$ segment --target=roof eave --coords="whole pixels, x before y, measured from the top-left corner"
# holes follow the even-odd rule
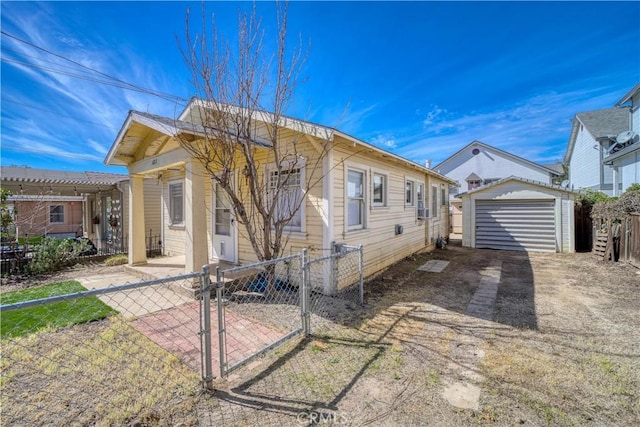
[[[640,92],[640,83],[638,83],[630,90],[618,101],[616,102],[615,106],[621,106],[631,100],[633,96],[634,96]]]
[[[115,140],[105,158],[103,162],[106,165],[111,165],[126,166],[126,163],[122,161],[115,161],[115,156],[124,136],[131,125],[133,118],[133,110],[130,110],[126,119],[118,133]]]
[[[352,136],[337,130],[333,130],[335,134],[356,144],[361,145],[381,154],[395,159],[413,167],[423,172],[436,177],[452,185],[457,185],[457,182],[446,176],[436,172],[433,170],[388,151],[375,146],[360,140]]]
[[[517,181],[522,183],[529,184],[564,192],[572,194],[577,194],[577,192],[568,189],[563,187],[534,180],[527,179],[515,176],[510,176],[500,180],[463,193],[458,194],[458,197],[460,197],[472,194],[479,192],[501,185],[510,181]]]

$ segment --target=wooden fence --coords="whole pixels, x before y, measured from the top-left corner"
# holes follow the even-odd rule
[[[575,250],[578,252],[588,252],[592,251],[594,238],[593,231],[593,222],[590,215],[592,210],[591,206],[580,205],[576,205],[574,209],[574,217],[575,221],[574,225],[575,245]]]
[[[595,222],[595,229],[593,243],[593,253],[604,258],[605,260],[627,262],[640,269],[640,213],[632,213],[624,219],[621,223],[604,225],[601,220]]]
[[[624,253],[625,260],[640,269],[640,213],[633,213],[626,219],[626,233],[624,233],[624,242],[621,242],[621,247]]]

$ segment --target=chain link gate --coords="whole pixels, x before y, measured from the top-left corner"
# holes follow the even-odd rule
[[[311,335],[311,313],[316,311],[323,296],[343,298],[359,304],[363,304],[363,246],[334,245],[331,255],[309,260],[306,248],[297,254],[282,258],[223,270],[217,268],[215,281],[210,281],[208,266],[204,266],[201,303],[201,331],[203,378],[206,386],[212,389],[216,371],[222,378],[268,351],[301,334]],[[214,344],[213,332],[217,330],[217,351],[213,350]],[[215,290],[215,300],[212,305],[212,294]],[[218,366],[213,363],[217,358]]]

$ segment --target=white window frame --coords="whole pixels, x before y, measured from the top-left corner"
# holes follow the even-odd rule
[[[469,191],[480,187],[481,185],[482,187],[482,180],[468,180],[467,182]]]
[[[426,209],[426,204],[425,189],[426,187],[424,182],[417,182],[416,187],[416,214],[418,213],[419,209]],[[423,191],[419,191],[420,188]],[[422,217],[419,218],[423,219]]]
[[[405,181],[403,194],[405,207],[415,207],[416,203],[416,180],[412,179],[405,178]],[[408,187],[409,183],[411,186],[410,192],[408,192]],[[407,196],[409,196],[410,200],[407,200]]]
[[[388,178],[388,174],[373,170],[371,180],[371,204],[373,208],[388,207],[388,184],[389,180]],[[375,201],[375,183],[376,177],[382,178],[382,201]]]
[[[345,199],[344,206],[344,221],[346,231],[355,231],[367,229],[367,191],[365,190],[367,187],[367,171],[365,169],[350,165],[346,165],[344,177],[344,195]],[[349,172],[353,172],[361,174],[362,178],[362,183],[361,198],[349,197],[349,187],[348,182],[349,176]],[[354,199],[361,199],[361,209],[362,215],[360,224],[355,225],[349,225],[349,201]]]
[[[299,169],[299,178],[300,192],[302,199],[300,206],[297,212],[300,214],[300,226],[295,226],[285,225],[283,228],[284,231],[306,233],[306,162],[300,159],[294,163],[290,162],[290,163],[283,162],[281,166],[281,171],[285,171],[287,172],[293,168]],[[273,173],[277,172],[277,167],[276,163],[271,163],[265,166],[264,171],[266,184],[265,186],[267,193],[267,202],[272,203],[270,194],[271,186],[271,177]]]
[[[432,185],[431,188],[431,208],[433,212],[431,213],[431,217],[438,217],[439,215],[438,193],[438,189],[437,185]]]
[[[167,182],[168,214],[169,226],[184,226],[185,216],[185,189],[184,180],[172,180]],[[171,188],[176,185],[180,185],[181,194],[180,196],[182,207],[181,215],[182,217],[180,221],[175,221],[174,214],[174,197],[173,199]]]
[[[64,224],[65,222],[65,206],[62,204],[53,204],[49,205],[49,223],[52,224]],[[52,212],[52,208],[56,208],[59,207],[62,209],[62,212],[54,213]],[[52,221],[52,215],[56,215],[59,219],[61,216],[61,220],[56,221]]]

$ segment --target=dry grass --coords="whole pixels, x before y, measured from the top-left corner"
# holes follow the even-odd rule
[[[445,250],[405,259],[367,285],[368,308],[360,311],[344,305],[342,312],[330,318],[312,317],[314,336],[308,340],[292,340],[232,374],[226,389],[215,394],[197,394],[198,376],[172,356],[145,339],[124,322],[106,321],[38,334],[3,345],[2,372],[3,424],[112,424],[169,425],[177,423],[207,425],[302,425],[300,413],[337,414],[341,424],[387,426],[408,425],[464,426],[561,425],[640,425],[640,369],[638,347],[640,340],[640,274],[628,266],[599,263],[587,255],[533,255],[469,250],[451,245]],[[478,286],[481,270],[498,258],[504,262],[492,322],[465,315],[466,308]],[[454,381],[473,381],[481,390],[479,410],[455,408],[443,398],[442,391]],[[418,272],[414,269],[429,259],[451,260],[450,266],[440,274]],[[470,366],[456,356],[472,342],[483,356]],[[464,377],[472,368],[478,379]]]
[[[137,422],[148,425],[181,423],[185,425],[197,424],[192,412],[195,405],[199,378],[176,358],[155,345],[119,318],[52,331],[43,331],[19,339],[3,341],[2,374],[2,425],[120,425]]]

